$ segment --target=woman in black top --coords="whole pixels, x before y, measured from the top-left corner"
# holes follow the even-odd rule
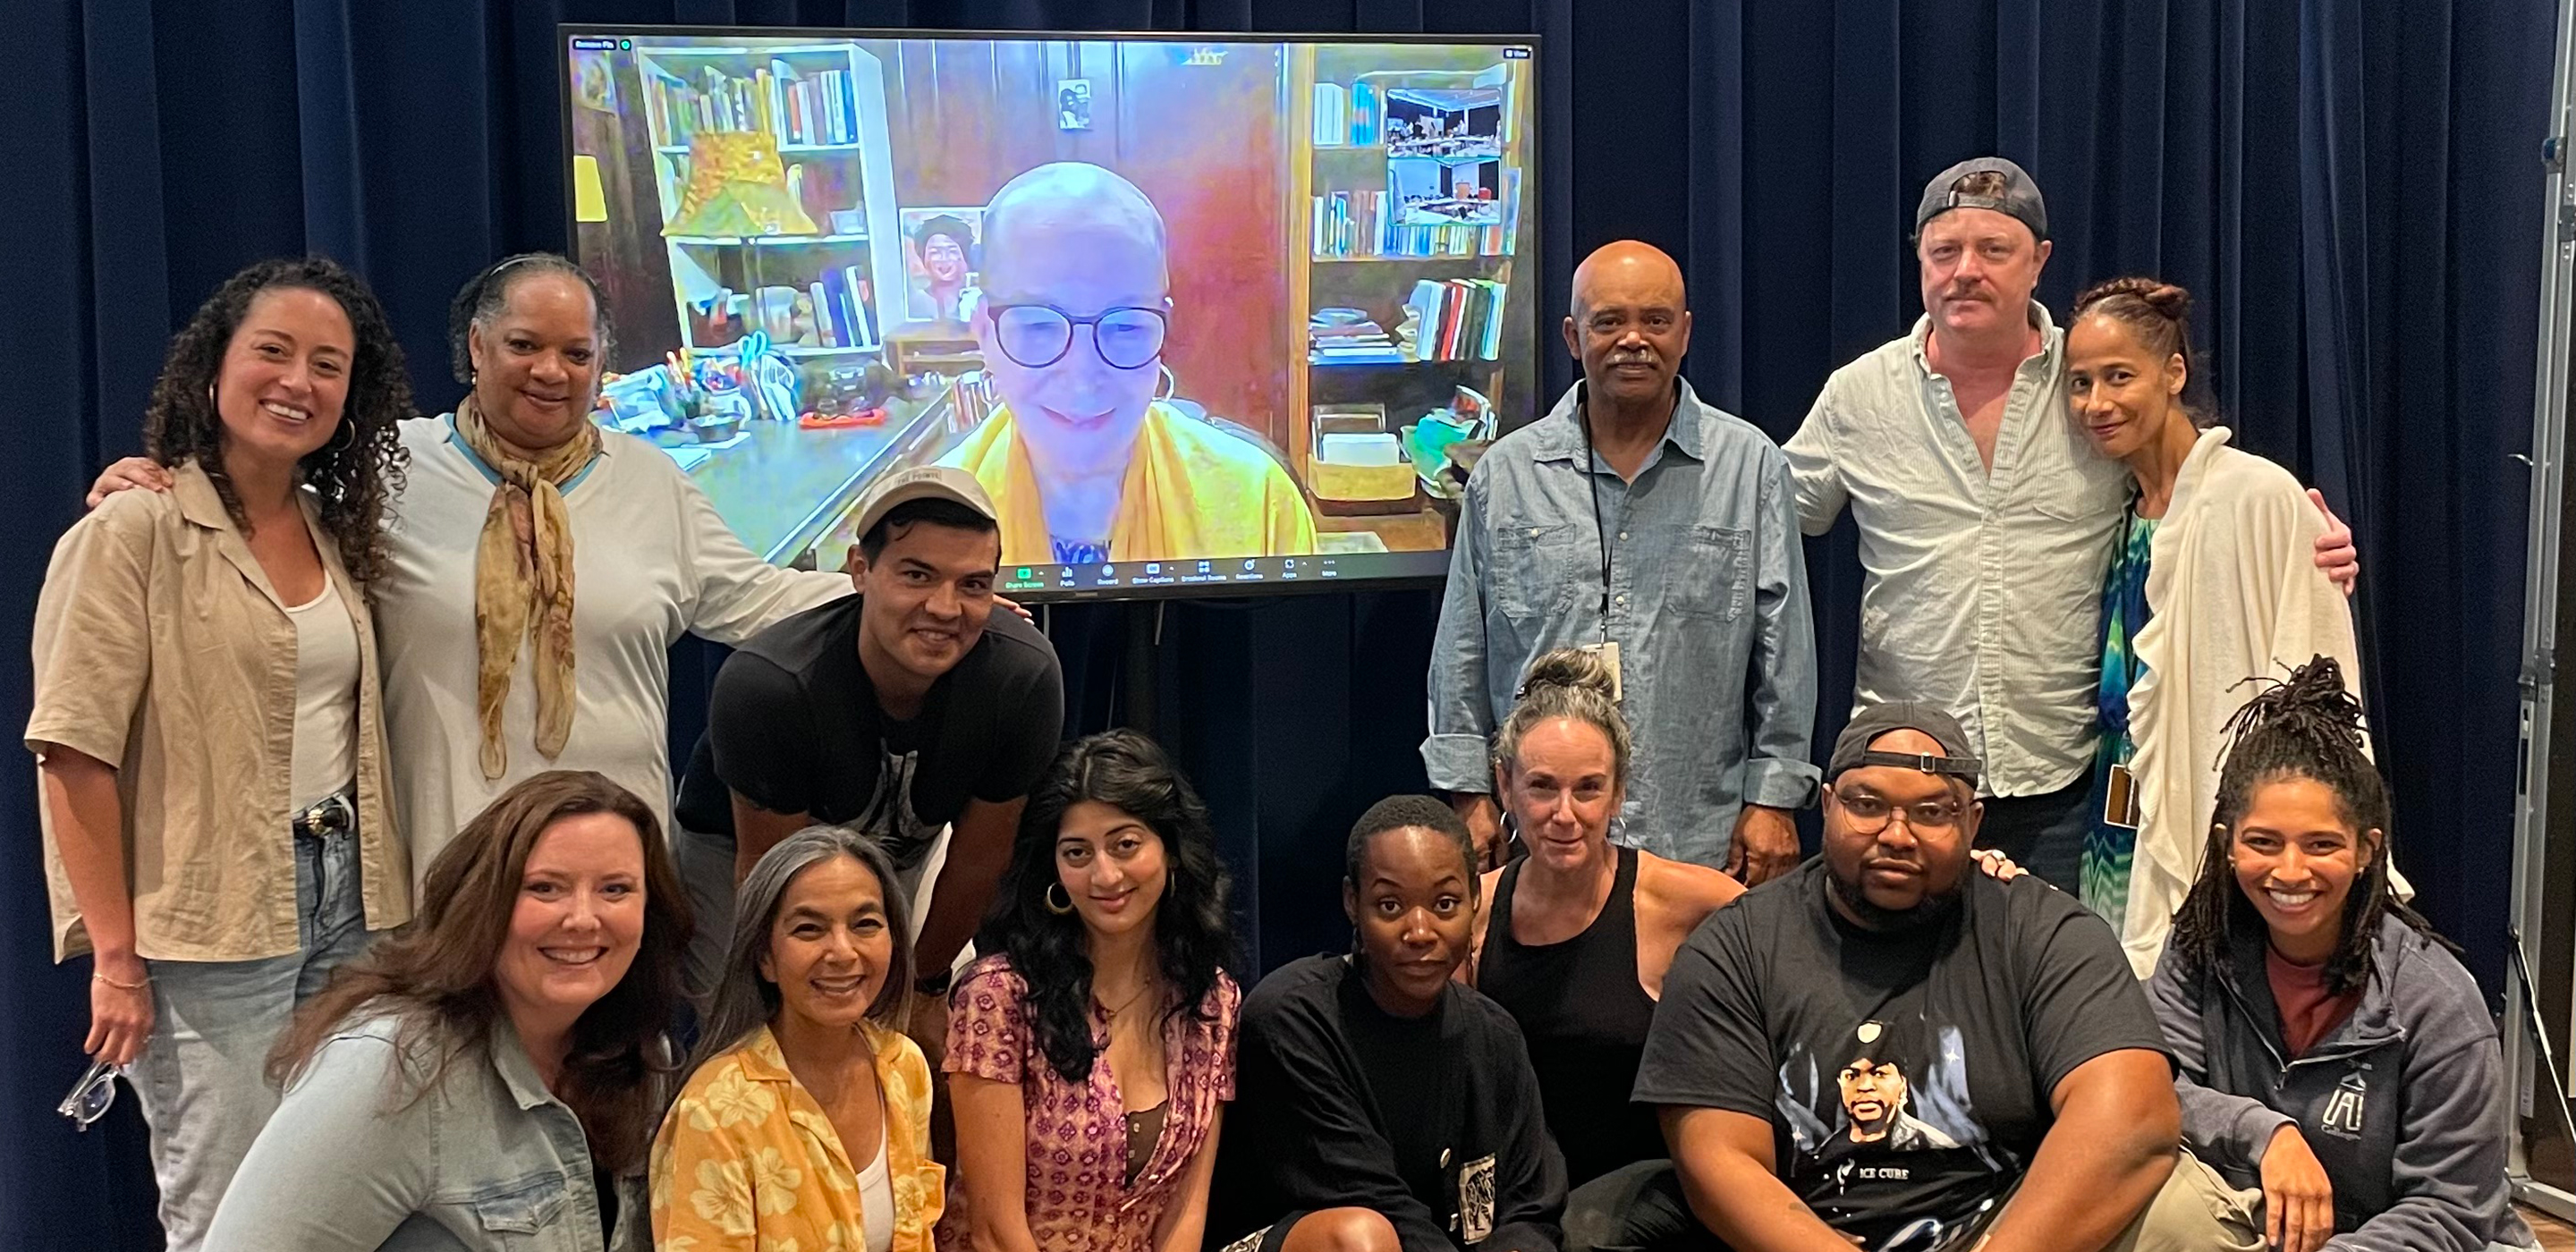
[[[1678,947],[1710,912],[1742,893],[1743,887],[1717,871],[1612,844],[1609,829],[1623,802],[1631,752],[1628,726],[1616,706],[1608,664],[1592,651],[1560,648],[1533,662],[1515,708],[1496,733],[1495,786],[1528,855],[1486,876],[1491,908],[1479,916],[1473,982],[1510,1013],[1526,1037],[1550,1125],[1578,1194],[1569,1199],[1569,1244],[1589,1244],[1574,1215],[1588,1210],[1583,1184],[1630,1166],[1670,1167],[1654,1109],[1628,1101],[1665,971]]]
[[[1427,797],[1402,796],[1380,802],[1361,817],[1348,842],[1344,904],[1358,934],[1353,955],[1309,957],[1275,971],[1245,1000],[1233,1119],[1260,1132],[1231,1141],[1219,1160],[1208,1228],[1210,1248],[1250,1252],[1556,1252],[1565,1188],[1564,1166],[1542,1120],[1539,1092],[1516,1025],[1492,1000],[1453,979],[1467,957],[1478,896],[1471,837],[1451,808]]]

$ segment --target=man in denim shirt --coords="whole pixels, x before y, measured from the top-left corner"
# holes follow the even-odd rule
[[[1636,760],[1614,838],[1666,857],[1726,868],[1750,883],[1781,873],[1800,858],[1790,811],[1809,802],[1819,773],[1808,759],[1815,686],[1814,643],[1793,486],[1785,457],[1756,427],[1702,403],[1677,373],[1691,329],[1680,270],[1668,256],[1644,243],[1614,242],[1578,267],[1564,334],[1586,377],[1541,420],[1498,441],[1479,461],[1465,492],[1429,677],[1431,734],[1421,748],[1431,784],[1446,789],[1485,849],[1499,843],[1488,735],[1510,709],[1527,663],[1555,647],[1614,648],[1622,708],[1634,731]]]

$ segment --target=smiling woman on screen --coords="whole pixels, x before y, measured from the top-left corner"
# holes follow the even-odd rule
[[[1134,184],[1095,164],[1058,161],[1016,176],[995,195],[985,213],[981,293],[969,320],[1000,402],[988,419],[940,460],[973,473],[1000,509],[1004,563],[1137,561],[1300,554],[1316,551],[1316,525],[1301,491],[1269,450],[1157,396],[1172,317],[1165,222]]]

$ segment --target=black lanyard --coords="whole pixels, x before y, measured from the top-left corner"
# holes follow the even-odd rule
[[[1578,418],[1584,437],[1585,456],[1582,467],[1591,503],[1601,561],[1600,628],[1604,643],[1609,640],[1608,619],[1611,603],[1612,560],[1598,492],[1598,469],[1595,464],[1597,458],[1590,430],[1588,406],[1578,403]]]

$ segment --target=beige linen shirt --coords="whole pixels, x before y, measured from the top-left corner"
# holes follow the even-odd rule
[[[34,702],[24,741],[40,757],[54,744],[116,766],[137,954],[152,960],[231,961],[285,956],[299,949],[291,783],[297,688],[297,630],[206,474],[191,462],[175,468],[170,492],[119,492],[73,526],[56,545],[40,595],[33,634]],[[355,627],[361,662],[355,751],[357,820],[365,925],[372,931],[402,924],[412,912],[409,861],[387,806],[386,753],[374,634],[368,605],[322,531],[312,498],[298,495],[323,563]],[[44,841],[56,960],[91,950],[91,945],[61,862],[51,811],[44,811]]]

